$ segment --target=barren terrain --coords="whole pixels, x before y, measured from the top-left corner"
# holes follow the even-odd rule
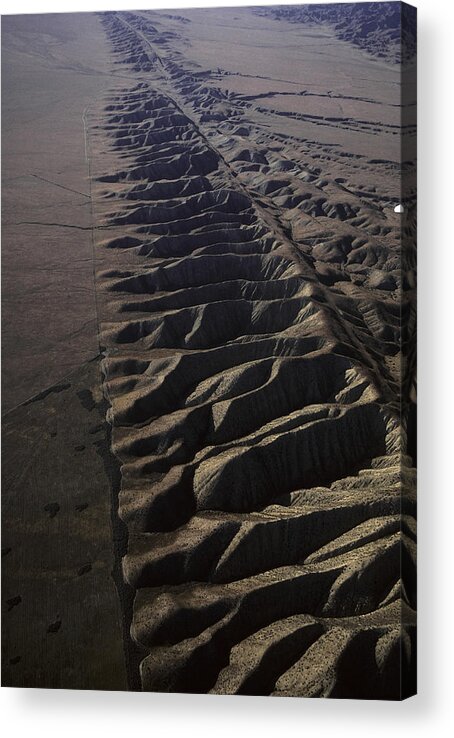
[[[415,625],[415,478],[413,442],[414,308],[414,179],[415,101],[411,65],[402,73],[393,4],[386,4],[386,33],[378,21],[352,38],[342,5],[325,16],[249,8],[108,13],[97,16],[96,32],[103,40],[104,92],[84,108],[86,160],[95,308],[91,309],[102,359],[102,382],[109,443],[119,466],[119,491],[112,495],[113,516],[126,537],[120,580],[117,586],[132,641],[125,641],[130,671],[139,660],[141,690],[264,695],[401,699],[414,691]],[[72,264],[71,248],[65,244],[65,263]],[[410,59],[413,50],[409,41],[404,46]]]

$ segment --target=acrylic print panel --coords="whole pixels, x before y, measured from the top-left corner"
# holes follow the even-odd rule
[[[416,10],[405,3],[387,2],[10,16],[3,18],[3,684],[8,686],[399,700],[415,693],[415,272]]]

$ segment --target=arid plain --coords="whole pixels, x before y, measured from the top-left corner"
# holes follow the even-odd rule
[[[414,312],[415,114],[413,15],[399,3],[380,3],[380,14],[367,3],[305,8],[243,8],[12,17],[3,19],[3,471],[3,681],[9,685],[293,696],[400,699],[414,692],[415,626]]]

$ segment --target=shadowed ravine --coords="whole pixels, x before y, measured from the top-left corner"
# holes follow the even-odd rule
[[[399,699],[413,690],[415,581],[415,472],[407,452],[408,366],[413,317],[411,271],[401,264],[402,217],[393,211],[400,192],[382,193],[379,186],[358,188],[358,178],[400,176],[399,164],[311,141],[278,127],[282,111],[262,107],[262,98],[225,92],[185,58],[184,23],[174,19],[168,31],[164,14],[108,13],[102,19],[116,62],[126,77],[87,116],[95,218],[96,283],[105,390],[114,452],[121,464],[119,514],[128,529],[129,544],[122,571],[135,592],[131,635],[147,654],[140,667],[143,690]],[[401,128],[325,116],[310,126],[374,135],[400,135]],[[410,229],[413,192],[407,192],[405,221]]]

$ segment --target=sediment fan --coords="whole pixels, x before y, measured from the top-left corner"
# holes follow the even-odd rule
[[[97,230],[98,289],[105,392],[109,399],[114,451],[121,463],[119,514],[128,527],[129,543],[122,570],[135,593],[132,635],[143,650],[141,677],[143,690],[399,699],[414,691],[414,621],[415,473],[407,444],[408,378],[412,376],[414,317],[411,247],[401,257],[402,217],[376,191],[350,188],[344,179],[325,174],[324,161],[342,157],[331,148],[261,128],[249,139],[251,109],[266,118],[260,102],[213,89],[174,49],[171,38],[141,13],[108,13],[102,19],[118,64],[135,73],[136,81],[114,90],[103,106],[101,126],[93,115],[90,137]],[[407,188],[405,223],[411,237],[414,193]],[[363,160],[360,165],[393,172],[392,162]],[[319,116],[313,124],[336,129],[340,121]]]

